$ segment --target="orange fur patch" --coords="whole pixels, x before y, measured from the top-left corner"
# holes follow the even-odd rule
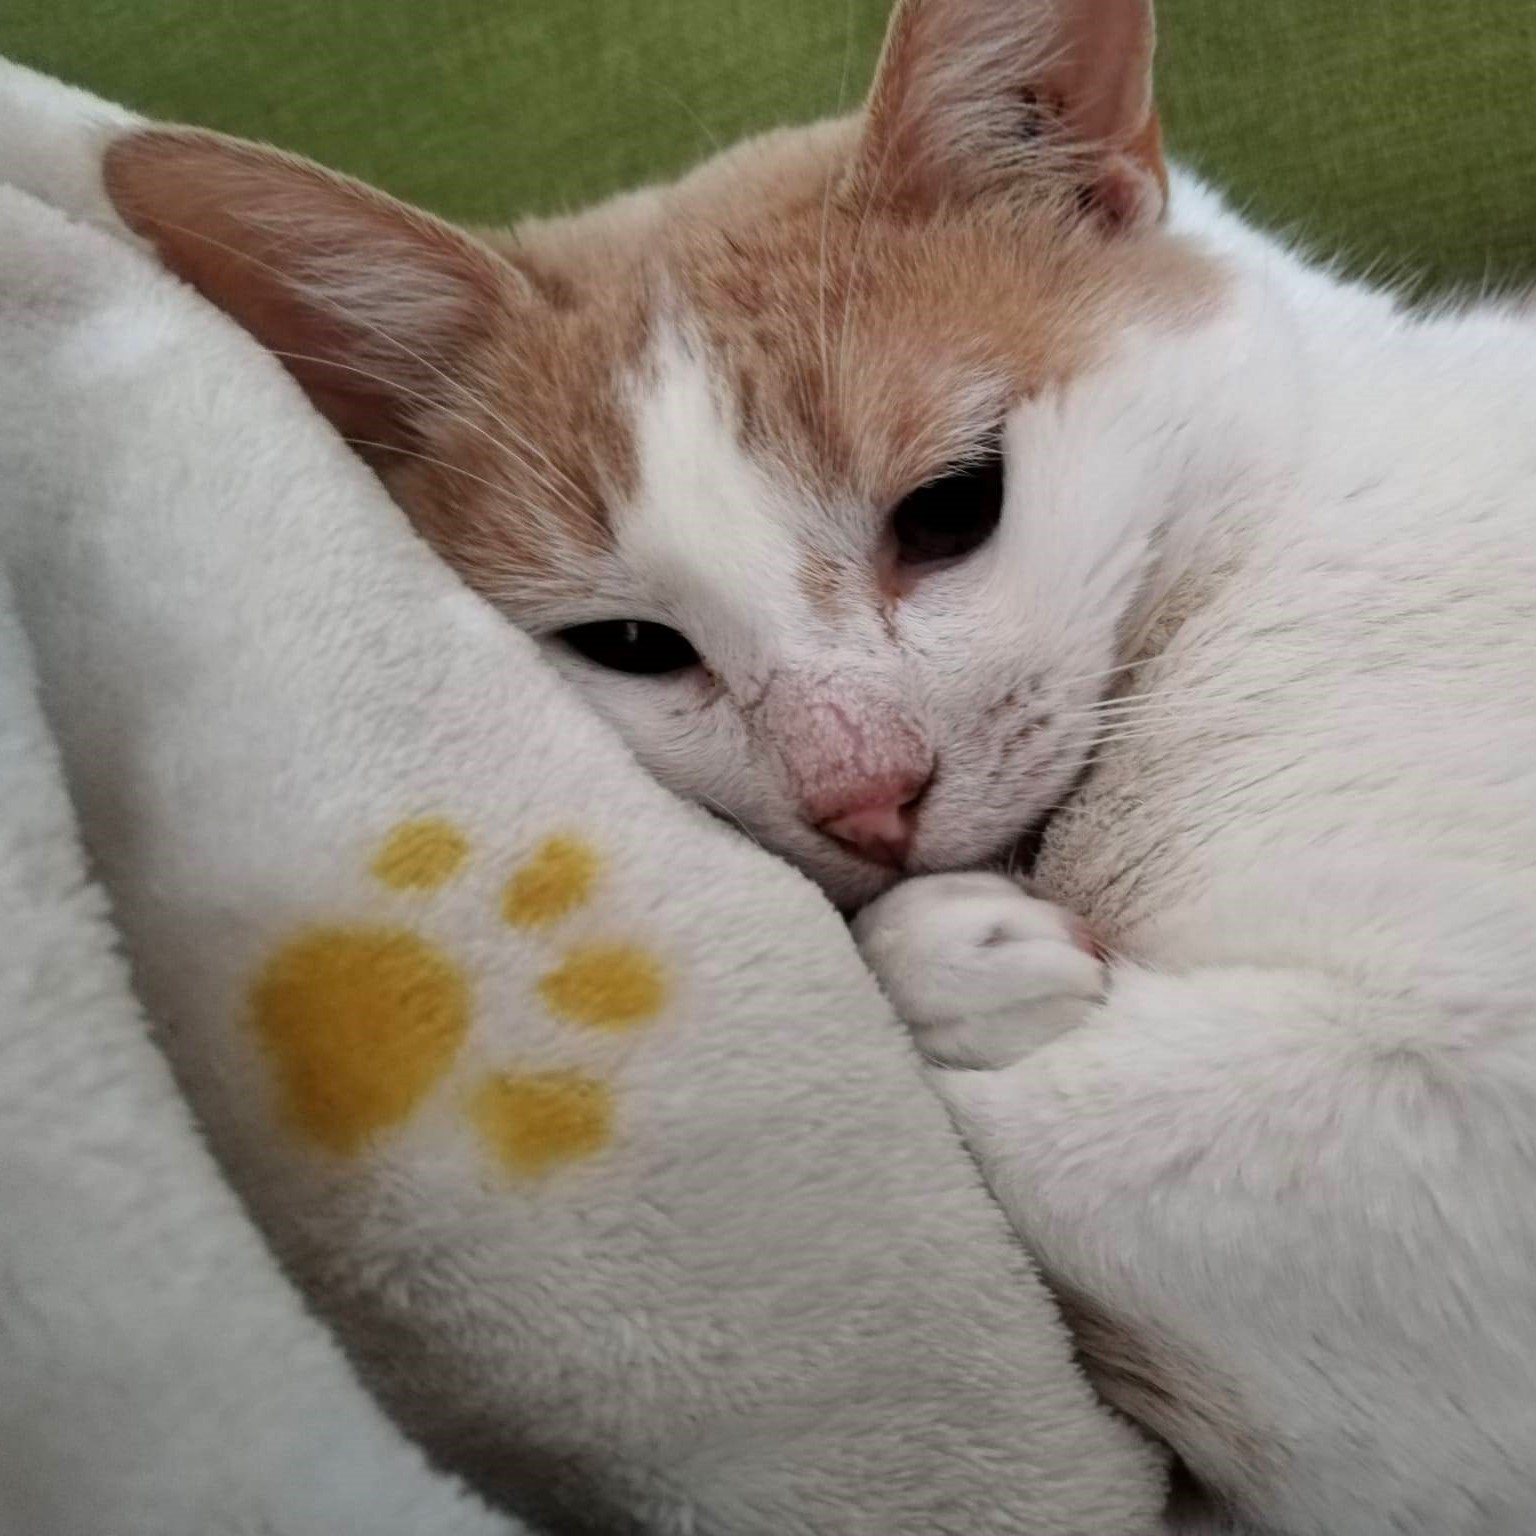
[[[1093,364],[1115,332],[1138,318],[1176,323],[1204,309],[1215,286],[1210,267],[1170,236],[1115,237],[1090,221],[1064,219],[1056,204],[956,203],[915,219],[850,181],[860,118],[765,135],[728,151],[672,187],[628,195],[569,219],[528,224],[495,242],[555,302],[511,326],[475,372],[476,389],[567,479],[585,480],[593,497],[620,506],[633,488],[634,458],[624,390],[643,386],[644,352],[658,304],[702,338],[746,448],[828,502],[868,508],[872,516],[973,445],[1012,402]],[[431,453],[506,487],[497,497],[430,465],[401,463],[390,481],[425,532],[470,584],[530,625],[589,593],[603,557],[584,520],[543,514],[551,499],[532,476],[516,477],[483,439],[444,420]],[[830,603],[835,582],[826,567],[802,573],[820,600]]]
[[[810,127],[769,133],[728,150],[670,187],[635,192],[568,219],[529,222],[506,234],[467,234],[292,157],[208,135],[156,130],[124,136],[108,153],[106,180],[117,207],[181,271],[273,347],[380,472],[421,531],[470,584],[531,630],[558,623],[608,583],[612,517],[635,493],[634,407],[657,323],[677,324],[701,341],[746,448],[821,503],[867,520],[975,444],[1013,402],[1091,365],[1114,333],[1136,319],[1178,320],[1203,306],[1215,286],[1210,268],[1163,231],[1116,235],[1073,211],[1073,191],[1091,197],[1093,159],[1127,219],[1163,170],[1147,80],[1152,34],[1140,0],[1052,12],[934,0],[899,8],[868,111]],[[311,292],[317,271],[369,318]],[[1108,137],[1097,152],[1084,140],[1069,154],[1048,130]],[[806,579],[824,603],[838,584],[813,562]],[[1064,39],[1030,31],[1047,22],[1072,29]],[[833,539],[842,559],[869,540]]]

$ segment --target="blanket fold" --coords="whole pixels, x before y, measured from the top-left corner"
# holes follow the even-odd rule
[[[13,66],[0,65],[0,294],[0,560],[17,600],[3,627],[0,828],[1,960],[0,1295],[25,1298],[12,1327],[0,1311],[0,1454],[36,1464],[21,1483],[0,1474],[0,1520],[37,1534],[504,1530],[426,1467],[349,1377],[331,1338],[408,1437],[498,1506],[549,1528],[752,1534],[1136,1533],[1156,1529],[1161,1461],[1091,1397],[1052,1305],[994,1210],[836,915],[809,882],[653,783],[519,635],[443,568],[274,359],[116,232],[95,171],[103,143],[133,119]],[[112,908],[85,883],[71,817]],[[298,1308],[290,1275],[332,1337]]]

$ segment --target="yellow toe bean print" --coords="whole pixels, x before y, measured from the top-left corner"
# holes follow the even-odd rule
[[[568,836],[555,836],[546,840],[506,883],[502,899],[502,915],[509,924],[523,928],[540,928],[550,925],[587,901],[599,871],[596,853],[582,840]]]
[[[512,1172],[537,1173],[554,1164],[595,1152],[608,1141],[612,1114],[611,1091],[606,1084],[575,1072],[559,1071],[540,1074],[497,1074],[484,1078],[470,1095],[468,1113],[490,1151]]]
[[[370,867],[373,874],[384,885],[399,890],[415,889],[430,890],[445,884],[459,869],[469,855],[469,840],[451,823],[437,817],[399,823],[386,837]]]
[[[405,1119],[449,1068],[468,1030],[468,986],[457,966],[430,944],[404,928],[313,928],[277,950],[259,975],[253,990],[253,1025],[273,1064],[286,1123],[327,1150],[347,1155],[358,1151],[371,1136]]]
[[[629,945],[594,945],[571,949],[557,967],[542,976],[538,989],[551,1013],[564,1020],[601,1029],[624,1029],[649,1018],[660,1008],[664,993],[660,969],[654,958],[645,950]]]
[[[282,1122],[308,1145],[339,1157],[357,1156],[411,1117],[455,1072],[475,1019],[471,978],[447,950],[404,924],[335,923],[303,930],[278,947],[257,971],[249,996],[249,1023],[272,1072]],[[612,1085],[575,1069],[526,1071],[509,1064],[504,1069],[470,1075],[457,1096],[468,1124],[495,1166],[514,1177],[532,1177],[590,1156],[611,1144],[616,1116]],[[553,1018],[586,1031],[624,1032],[651,1021],[665,1005],[668,990],[664,966],[650,950],[629,942],[571,944],[557,951],[534,985],[534,995]],[[601,856],[584,838],[564,833],[546,838],[521,861],[502,886],[499,917],[513,929],[540,938],[590,901],[603,873]],[[385,834],[367,868],[380,887],[397,897],[420,897],[453,882],[474,854],[470,837],[453,823],[436,817],[401,822]]]

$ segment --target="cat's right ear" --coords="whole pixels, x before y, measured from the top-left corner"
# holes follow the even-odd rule
[[[154,246],[163,262],[228,313],[283,360],[322,412],[353,442],[389,449],[409,446],[422,411],[450,403],[459,377],[489,336],[497,317],[530,301],[532,293],[522,273],[465,233],[368,187],[278,150],[202,131],[153,128],[130,133],[108,147],[104,168],[106,189],[124,223]]]
[[[1167,183],[1151,77],[1155,32],[1151,0],[898,0],[877,71],[854,170],[853,195],[922,214],[950,204],[986,199],[1027,202],[1054,195],[1065,208],[1084,211],[1114,229],[1132,228],[1157,220],[1166,203]]]

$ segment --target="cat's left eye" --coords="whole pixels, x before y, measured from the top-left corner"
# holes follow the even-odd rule
[[[995,449],[973,463],[956,466],[910,493],[895,507],[890,520],[898,563],[911,566],[955,560],[969,554],[989,539],[1001,520],[1004,484],[1002,454]]]
[[[680,633],[666,626],[642,620],[611,620],[573,626],[559,632],[557,638],[588,660],[611,670],[638,675],[661,675],[678,672],[700,664],[701,658],[690,642]]]

